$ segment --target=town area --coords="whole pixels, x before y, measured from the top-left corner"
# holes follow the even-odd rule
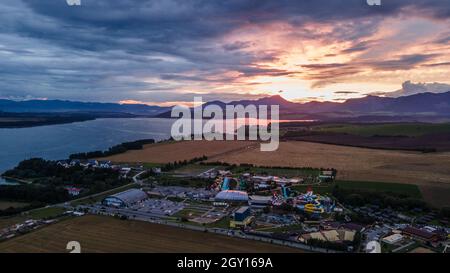
[[[414,198],[414,191],[408,188],[396,188],[391,185],[384,188],[368,183],[357,185],[353,182],[336,181],[337,169],[326,169],[275,167],[264,167],[248,164],[234,165],[218,162],[205,162],[203,157],[189,161],[158,165],[114,164],[108,161],[91,160],[87,161],[71,160],[57,162],[63,169],[81,165],[85,168],[113,169],[123,178],[128,178],[131,183],[116,189],[99,194],[83,196],[85,189],[76,185],[70,185],[65,187],[72,200],[47,207],[58,212],[50,217],[34,220],[24,218],[23,222],[0,229],[0,240],[7,240],[68,218],[81,217],[87,214],[110,216],[124,220],[142,221],[199,231],[204,231],[238,238],[263,241],[313,252],[405,253],[410,252],[440,253],[447,252],[450,243],[448,217],[444,212],[429,207]]]

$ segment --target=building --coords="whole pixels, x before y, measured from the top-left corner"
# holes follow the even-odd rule
[[[284,185],[288,184],[293,185],[298,184],[303,182],[303,179],[295,178],[286,178],[274,177],[273,180],[277,185]]]
[[[248,206],[244,206],[235,211],[234,216],[234,220],[237,221],[241,221],[245,220],[249,215],[250,217],[250,208]]]
[[[361,225],[354,223],[344,223],[346,224],[342,225],[342,228],[353,231],[357,232],[361,232],[364,231],[365,227]]]
[[[70,161],[68,160],[61,160],[56,163],[58,164],[56,165],[61,166],[65,168],[69,168],[70,166]]]
[[[98,166],[99,168],[103,168],[108,169],[112,167],[112,165],[111,161],[98,161]]]
[[[251,208],[263,208],[271,205],[272,203],[272,196],[265,196],[257,195],[253,195],[249,197],[251,199],[249,200]]]
[[[125,176],[130,172],[131,172],[131,168],[127,167],[123,167],[120,169],[120,173]]]
[[[225,190],[220,192],[215,196],[215,200],[216,202],[233,203],[248,203],[249,198],[247,192],[234,190]]]
[[[74,187],[67,187],[66,189],[69,194],[69,195],[74,196],[78,196],[80,194],[81,190],[81,189]]]
[[[104,199],[103,198],[102,204],[107,206],[118,207],[127,207],[131,205],[144,200],[148,197],[146,193],[144,191],[137,189],[131,189],[112,195],[109,196]]]
[[[412,227],[407,227],[402,230],[403,234],[410,236],[418,240],[426,242],[435,242],[439,240],[439,236],[437,234],[424,230]]]
[[[272,182],[274,177],[272,176],[252,176],[251,179],[252,182],[257,183],[270,183]]]
[[[312,239],[331,242],[336,243],[341,243],[346,241],[353,242],[355,238],[355,232],[353,231],[342,229],[334,229],[330,230],[324,230],[301,235],[299,239],[300,241],[308,243],[308,240]]]
[[[250,207],[246,206],[243,206],[234,212],[234,215],[233,220],[230,221],[230,227],[233,228],[242,227],[246,227],[250,225],[254,222],[254,218],[255,217],[251,216],[251,212]]]
[[[93,159],[91,159],[87,161],[87,165],[90,167],[95,167],[99,165],[97,164],[99,164],[97,160]]]
[[[319,175],[319,179],[322,181],[327,182],[333,181],[335,178],[335,172],[331,170],[325,170],[320,172],[322,173]]]
[[[400,234],[392,234],[392,235],[385,237],[382,239],[383,242],[389,244],[394,244],[398,243],[402,241],[404,237]]]

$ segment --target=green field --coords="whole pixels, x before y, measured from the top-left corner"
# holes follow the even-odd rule
[[[144,168],[148,169],[155,168],[159,168],[165,165],[166,164],[158,163],[153,163],[145,162],[147,163],[143,163]]]
[[[72,206],[74,206],[88,203],[92,204],[100,201],[106,197],[110,195],[124,191],[133,188],[137,188],[140,186],[134,183],[131,183],[126,185],[116,188],[100,193],[74,200],[70,202]]]
[[[66,211],[64,208],[58,207],[48,207],[46,208],[42,208],[29,211],[26,214],[27,216],[32,218],[35,219],[52,218],[62,214]]]
[[[28,203],[19,202],[1,201],[0,199],[0,210],[2,210],[10,208],[10,207],[15,208],[25,207],[26,206],[30,204]]]
[[[213,223],[205,225],[208,227],[213,228],[230,228],[230,218],[226,216]]]
[[[450,133],[450,123],[433,124],[423,123],[394,123],[390,124],[340,124],[318,125],[311,128],[315,131],[320,131],[351,134],[368,137],[373,136],[408,136],[412,137],[438,133]]]
[[[201,211],[189,209],[184,209],[178,212],[173,215],[174,217],[185,218],[193,218],[202,216],[205,212],[206,211]]]
[[[394,193],[403,194],[413,198],[421,199],[422,197],[421,193],[417,185],[394,183],[379,182],[357,181],[336,181],[335,183],[327,184],[323,184],[311,187],[313,191],[319,194],[330,194],[335,186],[336,185],[344,189],[350,189],[366,191],[381,192],[390,192]],[[301,192],[305,192],[309,186],[303,185],[293,186],[294,190]]]
[[[185,166],[183,166],[172,171],[169,173],[180,174],[185,174],[189,175],[196,176],[200,174],[216,167],[216,166],[205,165],[195,164],[189,164]]]

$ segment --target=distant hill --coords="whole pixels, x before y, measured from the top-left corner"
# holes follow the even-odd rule
[[[228,105],[241,105],[246,106],[250,104],[259,105],[280,105],[280,118],[291,119],[299,119],[303,118],[322,119],[356,118],[360,116],[370,116],[371,120],[378,116],[384,116],[385,120],[394,119],[399,119],[400,115],[409,118],[420,116],[441,116],[450,117],[450,92],[444,93],[423,93],[414,95],[395,98],[386,97],[370,96],[354,99],[350,99],[342,103],[332,102],[319,102],[297,103],[288,101],[277,95],[255,100],[248,100],[234,101],[227,103],[217,101],[207,102],[204,106],[213,104],[218,105],[223,109]],[[170,110],[166,112],[159,114],[158,117],[170,118]]]
[[[87,102],[68,101],[58,100],[37,100],[17,101],[1,99],[0,102],[0,111],[6,112],[27,113],[44,113],[77,112],[115,113],[123,113],[137,115],[153,116],[169,110],[171,108],[165,107],[151,106],[143,104],[127,104],[109,103]]]
[[[213,104],[225,109],[226,105],[280,105],[280,118],[287,119],[348,120],[363,121],[368,117],[372,120],[410,120],[419,117],[450,117],[450,91],[445,93],[424,93],[395,98],[388,97],[368,96],[362,98],[350,99],[342,103],[332,102],[319,102],[297,103],[286,100],[278,95],[263,98],[255,100],[242,100],[229,102],[215,101],[207,102],[204,106]],[[34,100],[22,101],[0,100],[0,112],[31,113],[60,113],[64,112],[85,113],[113,113],[166,118],[171,118],[171,107],[150,106],[143,104],[128,104],[85,102],[54,100]]]

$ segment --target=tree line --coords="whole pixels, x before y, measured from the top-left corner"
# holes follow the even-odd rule
[[[71,159],[77,159],[86,160],[91,158],[95,158],[104,157],[110,156],[123,153],[129,150],[139,150],[143,149],[143,146],[149,144],[154,144],[156,140],[152,139],[142,139],[144,140],[140,140],[129,142],[125,142],[114,146],[105,151],[97,151],[71,154],[69,157]]]

